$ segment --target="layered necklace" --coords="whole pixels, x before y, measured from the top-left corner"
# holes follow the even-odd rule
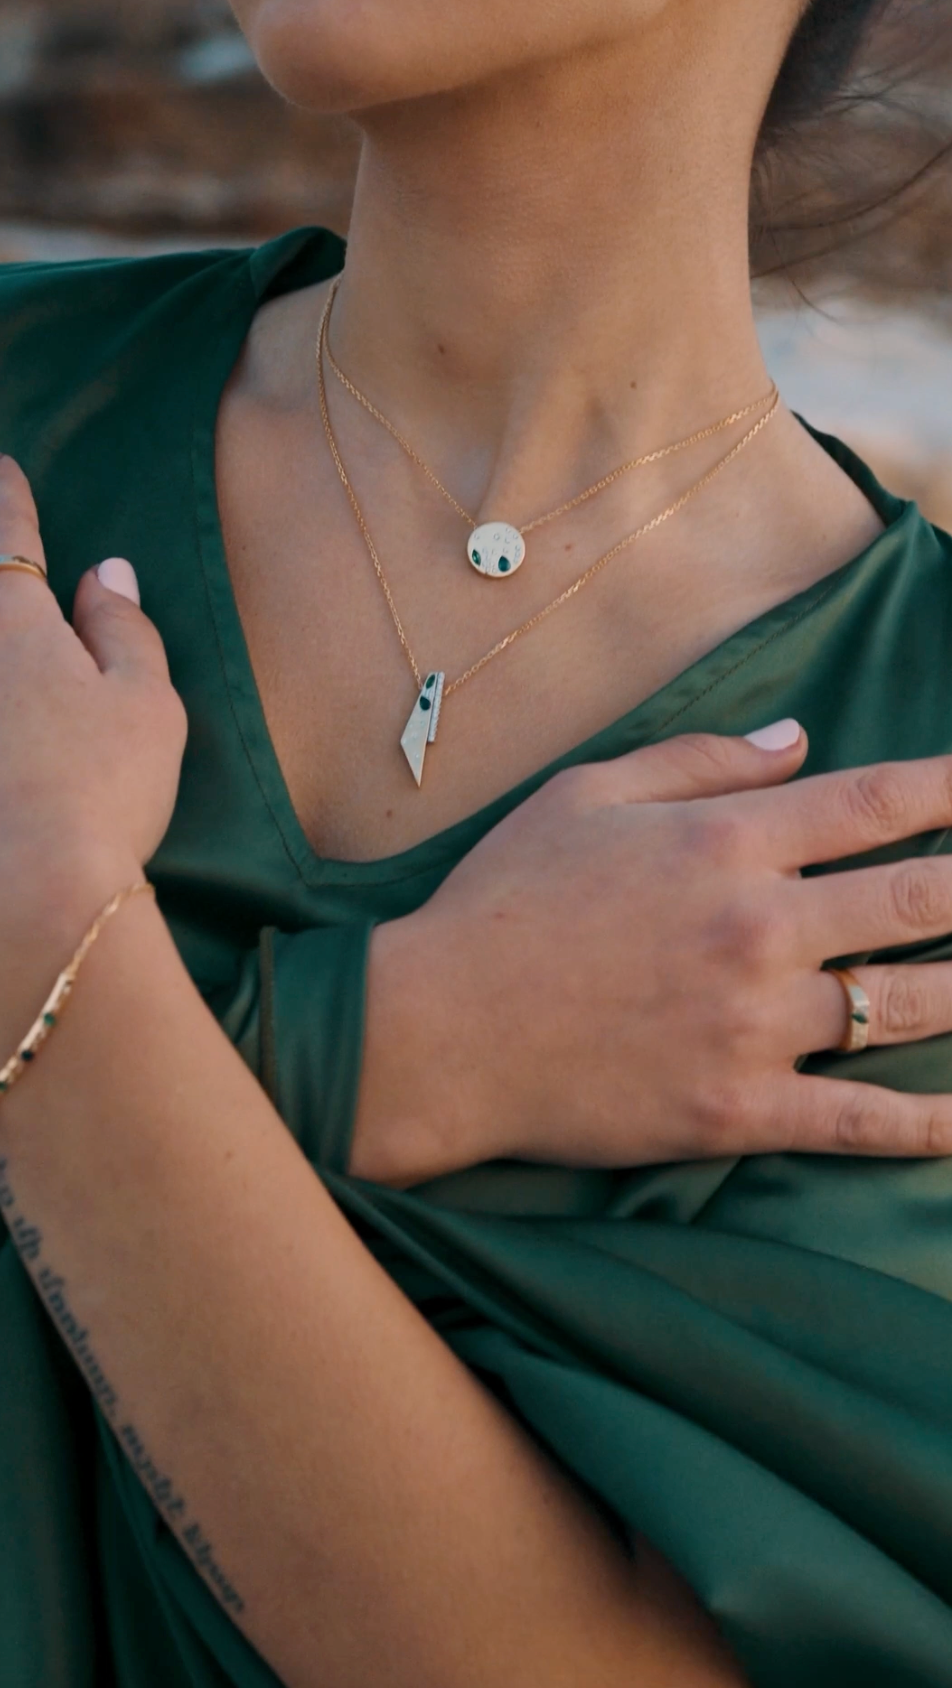
[[[779,409],[780,393],[773,383],[769,393],[724,419],[679,441],[624,463],[572,499],[520,527],[505,521],[477,524],[394,425],[348,378],[333,358],[328,343],[328,325],[340,280],[331,285],[321,318],[316,351],[321,416],[328,447],[366,547],[399,640],[417,688],[417,698],[399,743],[419,788],[428,747],[435,742],[444,702],[501,654],[577,594],[618,555],[670,519],[726,469],[768,425]],[[708,439],[759,410],[763,412],[739,442],[676,501],[616,543],[543,608],[514,628],[448,684],[444,669],[422,670],[410,645],[372,537],[343,462],[329,416],[324,363],[328,365],[342,386],[382,425],[471,529],[465,553],[472,567],[487,579],[502,579],[515,572],[526,557],[525,535],[582,505],[624,475]]]

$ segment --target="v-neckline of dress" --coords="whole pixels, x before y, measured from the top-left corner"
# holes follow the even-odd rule
[[[579,763],[609,759],[668,735],[690,708],[835,595],[851,589],[857,574],[889,562],[920,515],[916,505],[888,493],[850,448],[800,421],[868,498],[884,523],[884,531],[854,558],[799,593],[755,617],[624,714],[469,815],[396,854],[371,860],[349,861],[320,856],[308,840],[294,806],[268,727],[229,571],[217,494],[216,429],[223,394],[258,310],[268,298],[331,278],[342,268],[346,248],[341,238],[318,228],[300,228],[236,257],[232,302],[195,373],[192,454],[193,487],[200,558],[214,622],[231,713],[258,786],[289,857],[307,885],[375,885],[410,878],[456,861],[502,818],[560,770]]]

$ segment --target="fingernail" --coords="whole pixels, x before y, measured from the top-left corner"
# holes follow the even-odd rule
[[[801,734],[800,724],[795,719],[787,718],[745,735],[748,741],[756,747],[769,751],[779,751],[791,748],[798,742]]]
[[[111,557],[100,563],[96,569],[97,578],[106,588],[130,600],[138,606],[140,602],[140,595],[136,574],[131,564],[126,559],[119,557]]]

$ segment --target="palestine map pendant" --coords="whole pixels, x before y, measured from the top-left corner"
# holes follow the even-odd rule
[[[427,746],[435,741],[438,727],[445,679],[444,672],[432,672],[427,677],[420,692],[400,742],[417,786],[421,786]]]
[[[491,522],[478,525],[471,534],[467,546],[468,559],[476,571],[489,578],[504,578],[516,572],[526,556],[526,544],[520,531],[512,525],[504,522]]]

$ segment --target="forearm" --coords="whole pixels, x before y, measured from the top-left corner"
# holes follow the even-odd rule
[[[629,1563],[571,1490],[438,1339],[359,1243],[192,987],[157,910],[142,900],[115,918],[88,957],[73,1001],[42,1056],[0,1106],[4,1216],[60,1330],[70,1315],[86,1335],[73,1351],[116,1434],[170,1524],[231,1615],[290,1688],[362,1684],[620,1682],[639,1651]],[[53,918],[0,983],[0,1033],[11,1047],[64,958],[65,921]],[[169,1482],[157,1488],[145,1460]]]

